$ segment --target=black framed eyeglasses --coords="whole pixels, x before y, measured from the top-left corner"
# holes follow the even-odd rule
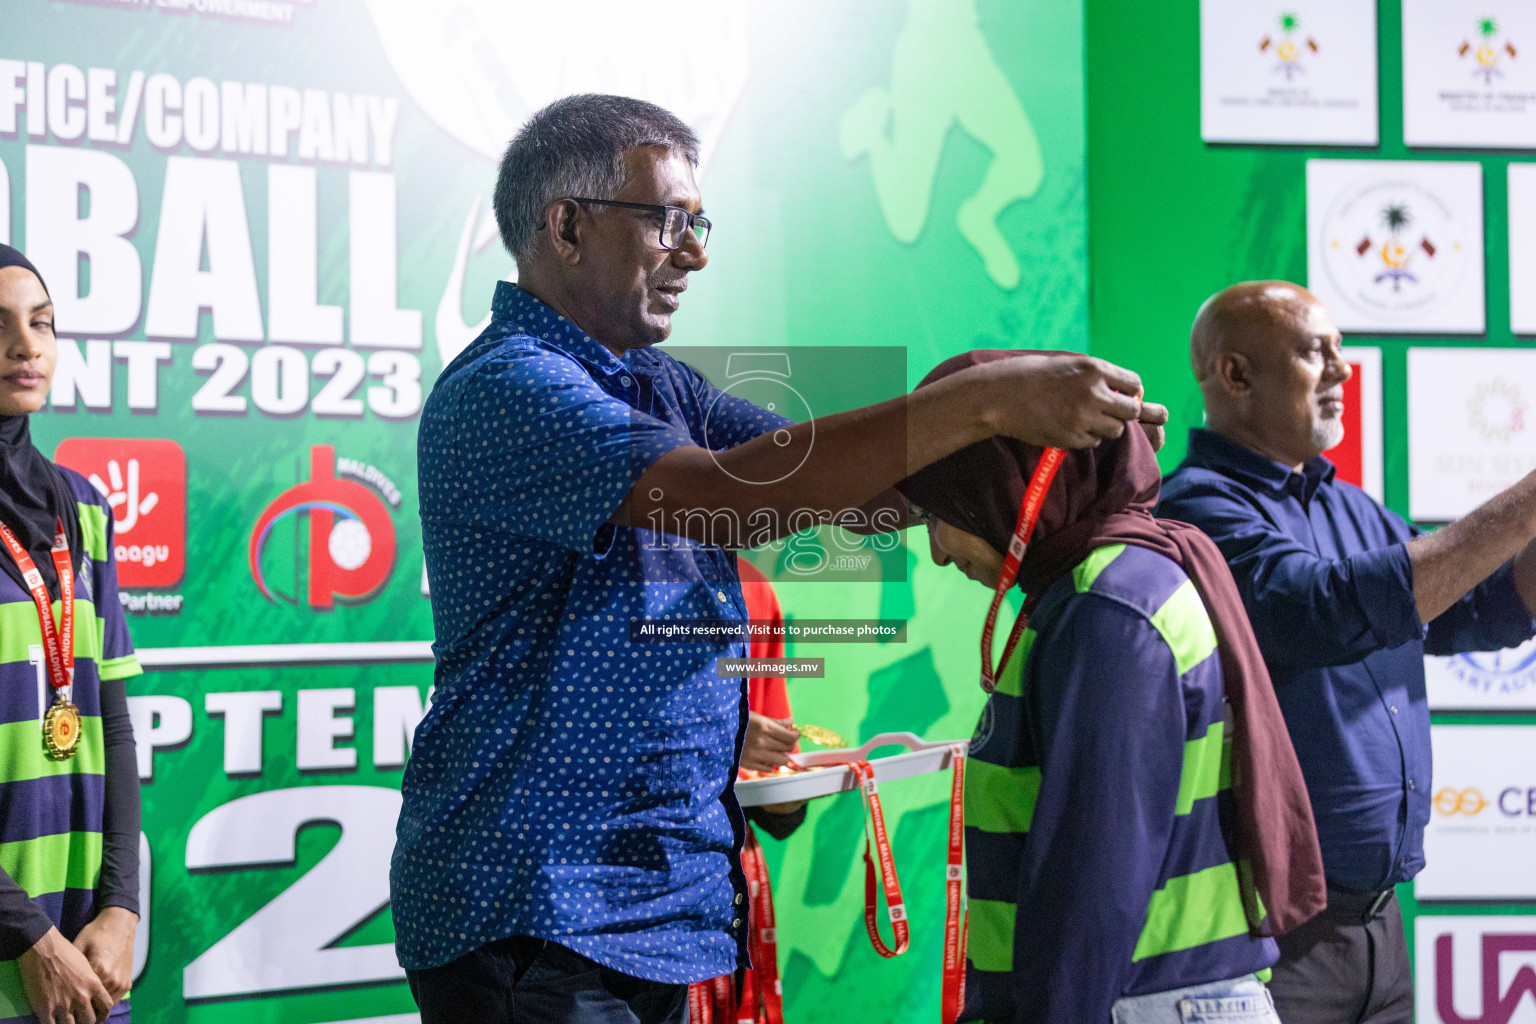
[[[701,215],[692,213],[681,207],[671,205],[645,204],[575,197],[570,197],[574,202],[647,211],[661,216],[659,242],[663,249],[674,250],[682,246],[687,232],[691,231],[702,249],[706,247],[711,227],[711,220]]]

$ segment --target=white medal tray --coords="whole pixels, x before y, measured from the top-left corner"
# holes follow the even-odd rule
[[[968,741],[926,742],[909,732],[879,734],[857,748],[803,752],[790,755],[793,764],[817,770],[738,781],[734,786],[739,805],[747,807],[807,800],[858,789],[858,780],[845,762],[861,760],[877,748],[895,745],[907,747],[907,752],[873,759],[870,763],[878,783],[949,770],[952,764],[952,746],[968,746]]]

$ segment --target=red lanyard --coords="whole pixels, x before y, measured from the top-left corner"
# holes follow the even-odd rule
[[[739,999],[733,992],[729,975],[689,986],[690,1021],[694,1024],[713,1024],[717,1016],[725,1023],[734,1009],[736,1024],[783,1024],[782,985],[777,966],[776,923],[766,860],[754,830],[749,826],[741,860],[750,890],[749,948],[753,965],[745,974]],[[865,860],[866,865],[865,924],[873,946],[882,957],[891,958],[903,954],[909,946],[909,927],[872,764],[864,760],[846,764],[858,781],[867,816]],[[953,744],[951,750],[952,781],[946,873],[946,909],[941,1010],[941,1024],[954,1024],[963,1007],[966,954],[966,915],[963,904],[965,744]],[[878,891],[883,888],[894,933],[895,949],[886,945],[878,931]]]
[[[56,693],[56,700],[68,702],[71,698],[74,673],[74,616],[73,573],[64,526],[60,518],[51,555],[58,574],[61,597],[60,621],[56,627],[51,608],[51,600],[42,577],[29,553],[9,527],[0,522],[0,536],[20,570],[37,608],[48,668],[49,680]]]
[[[873,768],[868,761],[855,761],[848,765],[858,781],[867,816],[865,859],[866,869],[866,892],[865,923],[873,947],[881,957],[892,958],[905,952],[909,944],[910,930],[884,819]],[[888,947],[880,936],[877,919],[877,874],[886,899],[888,916],[893,928],[895,949]],[[878,872],[870,851],[872,844],[878,858]]]
[[[1005,595],[1014,584],[1029,539],[1035,528],[1043,501],[1065,455],[1064,449],[1049,447],[1044,449],[1025,494],[986,619],[981,638],[981,655],[982,663],[981,686],[989,694],[995,691],[997,673],[1006,665],[1028,623],[1028,616],[1022,615],[1016,620],[1005,645],[1001,661],[994,665],[992,658],[993,632]]]
[[[964,784],[966,745],[956,744],[951,747],[953,773],[946,872],[947,884],[942,996],[941,1001],[941,1024],[953,1024],[959,1016],[964,1003],[967,917],[962,908],[964,886],[963,875],[964,851]]]
[[[770,883],[765,857],[754,830],[749,825],[742,855],[742,862],[750,893],[750,922],[749,945],[753,965],[744,978],[743,989],[736,1013],[736,1024],[783,1024],[782,985],[777,966],[776,923]]]
[[[713,1013],[714,1009],[709,982],[692,983],[688,986],[689,1024],[713,1024]]]
[[[749,951],[753,967],[745,971],[739,996],[734,989],[734,977],[727,975],[689,985],[690,1024],[712,1024],[717,1017],[724,1024],[783,1024],[782,984],[777,969],[776,925],[768,872],[762,848],[753,827],[749,823],[740,860],[749,886]]]
[[[858,781],[868,815],[864,858],[866,863],[865,922],[872,945],[880,956],[890,958],[905,953],[909,943],[909,926],[885,824],[873,767],[865,760],[848,764]],[[951,763],[953,772],[946,870],[946,908],[941,1015],[941,1024],[954,1024],[964,1004],[966,914],[963,907],[964,817],[964,781],[966,749],[961,743],[951,746]],[[884,890],[896,945],[894,950],[886,945],[878,932],[876,864],[878,860],[880,888]],[[871,858],[870,845],[875,846],[875,856]]]

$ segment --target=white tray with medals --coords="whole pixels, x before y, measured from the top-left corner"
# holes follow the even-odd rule
[[[798,770],[738,781],[734,788],[740,806],[747,807],[807,800],[858,789],[858,782],[846,762],[869,759],[878,783],[949,770],[952,765],[954,747],[967,747],[966,740],[927,742],[909,732],[881,733],[859,747],[802,752],[791,755],[791,762]],[[907,752],[871,759],[867,756],[874,750],[889,746],[905,746]]]

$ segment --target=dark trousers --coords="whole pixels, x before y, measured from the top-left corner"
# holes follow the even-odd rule
[[[1282,954],[1269,985],[1279,1017],[1286,1024],[1411,1024],[1413,1017],[1413,986],[1401,910],[1394,894],[1378,907],[1369,896],[1328,888],[1329,909],[1277,940]]]
[[[441,967],[407,971],[408,984],[421,1012],[422,1024],[675,1024],[685,1024],[687,1017],[687,986],[649,981],[617,972],[553,942],[521,936],[495,941]]]

